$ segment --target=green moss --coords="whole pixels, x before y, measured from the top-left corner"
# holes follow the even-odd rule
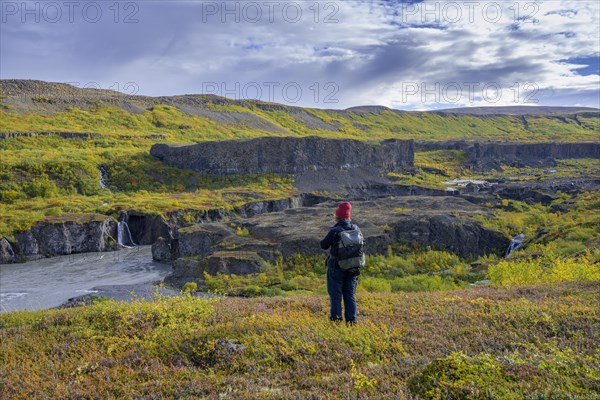
[[[45,218],[44,221],[49,223],[58,224],[69,222],[73,222],[81,224],[93,222],[101,222],[107,219],[106,215],[92,213],[86,214],[81,214],[69,213],[67,214],[53,215]]]

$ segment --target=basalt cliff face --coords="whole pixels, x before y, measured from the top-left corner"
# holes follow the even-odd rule
[[[461,140],[455,141],[421,142],[414,143],[416,148],[428,151],[439,150],[462,150],[467,154],[470,165],[477,170],[501,169],[502,165],[518,167],[551,167],[556,165],[558,160],[563,159],[600,158],[600,143],[594,142],[558,143],[554,142],[538,143],[492,142],[472,142]]]
[[[173,259],[173,274],[168,278],[168,282],[179,287],[188,281],[197,281],[205,273],[246,274],[260,272],[266,262],[275,262],[277,253],[287,259],[295,254],[312,255],[324,254],[318,243],[333,223],[331,215],[339,201],[331,200],[309,207],[294,208],[250,218],[232,218],[228,224],[221,223],[195,224],[179,230],[177,239],[169,243],[161,241],[152,247],[155,259]],[[389,245],[400,242],[410,243],[454,253],[463,257],[476,257],[487,254],[503,254],[510,239],[500,232],[485,228],[472,217],[488,213],[485,207],[477,206],[463,199],[452,197],[413,196],[392,199],[384,198],[368,201],[353,201],[353,208],[357,217],[352,221],[360,226],[365,238],[367,254],[386,254]],[[240,236],[231,225],[244,229],[249,234]]]
[[[484,169],[498,168],[501,164],[515,166],[547,167],[555,165],[557,159],[590,158],[600,158],[600,143],[475,143],[470,151],[470,159],[472,164],[479,169]]]
[[[8,262],[23,261],[27,259],[65,255],[87,252],[101,252],[115,249],[117,245],[117,222],[109,217],[93,214],[89,214],[84,217],[80,215],[74,216],[67,215],[37,223],[32,229],[14,233],[15,242],[11,249],[15,257],[4,261]]]
[[[337,139],[329,139],[318,137],[295,138],[291,137],[267,137],[247,140],[212,141],[188,146],[161,144],[154,145],[151,150],[151,154],[171,166],[205,173],[223,175],[268,173],[287,174],[296,174],[308,171],[372,168],[382,171],[400,171],[414,166],[414,149],[413,142],[409,140],[386,140],[374,145],[357,140]]]

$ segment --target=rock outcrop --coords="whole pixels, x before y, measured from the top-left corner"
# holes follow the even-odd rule
[[[31,229],[26,231],[14,232],[15,242],[14,248],[18,258],[31,259],[87,252],[98,252],[117,249],[117,222],[113,219],[104,215],[92,214],[76,215],[66,214],[58,217],[48,218],[44,221],[38,223]]]
[[[152,245],[151,249],[153,260],[163,262],[175,259],[177,256],[174,249],[173,243],[176,242],[172,239],[164,239],[163,237],[159,237]]]
[[[294,208],[250,218],[234,218],[225,223],[196,224],[179,230],[178,239],[171,244],[179,258],[173,263],[174,271],[168,281],[175,285],[181,285],[188,281],[197,281],[204,272],[213,273],[243,274],[259,272],[265,261],[274,262],[278,254],[286,258],[295,254],[312,255],[324,254],[318,243],[332,224],[332,214],[337,202],[331,201],[311,207]],[[494,253],[503,254],[510,239],[500,232],[487,229],[470,217],[489,211],[463,199],[455,197],[414,197],[405,198],[383,198],[371,201],[353,201],[354,220],[361,228],[365,237],[367,253],[372,254],[386,254],[389,245],[400,242],[413,243],[426,247],[449,251],[466,258]]]
[[[499,169],[503,165],[518,167],[549,167],[557,165],[555,160],[579,158],[600,158],[600,143],[587,142],[569,143],[527,143],[505,142],[473,142],[458,140],[454,141],[424,142],[420,141],[415,143],[416,148],[424,151],[445,150],[461,150],[466,152],[471,167],[477,170]]]
[[[6,238],[2,237],[0,240],[0,264],[5,264],[17,262],[18,258],[10,242]]]
[[[581,158],[600,158],[600,143],[474,143],[473,148],[469,150],[471,163],[476,169],[483,170],[498,168],[502,165],[506,165],[520,167],[524,166],[539,167],[547,167],[556,165],[556,160],[560,159]]]
[[[205,173],[222,175],[267,173],[288,174],[296,174],[308,171],[373,168],[383,171],[399,171],[412,167],[414,163],[414,153],[413,142],[390,139],[376,144],[370,144],[357,140],[339,139],[329,139],[318,137],[295,138],[291,137],[265,137],[256,139],[244,140],[210,141],[192,145],[182,145],[156,144],[151,149],[151,154],[171,166]]]

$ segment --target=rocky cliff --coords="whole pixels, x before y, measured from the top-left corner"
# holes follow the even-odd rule
[[[499,167],[500,165],[541,167],[554,166],[557,159],[584,158],[600,158],[600,143],[474,143],[472,148],[468,151],[470,155],[470,160],[474,167],[485,170]]]
[[[297,138],[293,137],[266,137],[247,140],[211,141],[192,145],[181,145],[157,144],[152,147],[151,154],[171,166],[205,173],[222,175],[267,173],[290,174],[302,173],[307,171],[373,168],[382,171],[399,171],[414,166],[414,147],[412,141],[408,141],[389,139],[376,144],[369,144],[358,140],[336,139],[329,139],[318,137]]]
[[[16,257],[12,261],[19,261],[27,259],[65,255],[76,253],[106,251],[115,249],[117,245],[117,222],[109,217],[95,214],[75,215],[66,214],[59,217],[49,218],[45,221],[37,223],[32,229],[14,233],[15,242],[13,248]]]
[[[232,209],[188,210],[173,210],[162,215],[148,214],[133,210],[124,211],[120,219],[128,223],[133,242],[138,245],[153,245],[156,260],[173,260],[179,257],[198,256],[210,258],[211,271],[245,271],[240,265],[239,251],[235,258],[228,247],[213,247],[225,237],[229,237],[224,243],[234,240],[233,248],[250,246],[253,254],[258,250],[260,259],[272,260],[274,250],[290,255],[299,249],[302,254],[317,250],[316,239],[326,227],[332,210],[323,210],[324,205],[330,204],[333,209],[342,198],[337,195],[325,196],[304,193],[290,198],[250,202]],[[352,188],[343,197],[364,208],[363,213],[367,227],[377,221],[378,227],[389,226],[385,236],[373,235],[370,248],[385,251],[387,244],[399,240],[447,249],[463,256],[485,254],[488,243],[499,243],[496,234],[481,228],[476,222],[454,215],[480,213],[483,209],[479,206],[501,199],[547,204],[558,198],[557,192],[574,193],[595,188],[600,184],[599,178],[577,179],[564,178],[529,182],[499,182],[473,190],[469,186],[451,191],[396,184],[377,184]],[[10,241],[5,238],[0,238],[0,264],[24,261],[28,259],[85,252],[116,250],[117,221],[107,216],[94,214],[70,215],[47,218],[27,231],[16,232]],[[299,224],[306,223],[319,228],[310,235],[274,245],[275,238],[285,237],[287,230],[276,230],[287,225],[281,222],[282,215]],[[253,235],[261,232],[259,241],[238,237],[224,221],[236,221],[241,226],[246,226]],[[213,236],[221,239],[208,244],[201,242],[214,222],[219,227]],[[393,227],[397,213],[394,209],[407,210],[402,215],[402,222]],[[257,268],[256,255],[249,255],[248,268]],[[315,218],[313,212],[321,213]]]
[[[14,239],[0,238],[0,264],[22,262],[37,258],[88,252],[112,251],[117,249],[117,221],[107,216],[96,214],[67,214],[57,217],[52,217],[40,222],[30,229],[14,233]],[[326,200],[327,198],[310,194],[302,194],[289,198],[249,202],[230,210],[220,208],[205,210],[189,210],[181,209],[168,212],[164,215],[148,214],[134,210],[124,211],[119,219],[127,223],[132,242],[137,245],[149,245],[157,243],[169,242],[178,237],[178,229],[194,223],[202,224],[221,221],[234,217],[246,218],[303,206],[310,206]]]
[[[415,142],[415,148],[424,151],[447,150],[461,150],[466,152],[469,162],[474,169],[483,170],[497,169],[504,165],[519,167],[529,166],[534,167],[550,167],[556,165],[556,160],[562,159],[585,158],[600,158],[600,143],[595,142],[559,143],[550,142],[544,143],[489,142],[478,142],[457,140],[455,141],[447,141],[429,142],[421,141]]]
[[[330,201],[310,207],[290,208],[284,211],[271,213],[251,218],[233,218],[226,223],[195,224],[179,230],[178,239],[171,242],[160,241],[152,248],[155,259],[175,259],[173,275],[168,279],[172,284],[181,285],[188,281],[198,280],[203,272],[235,274],[260,272],[264,261],[275,262],[276,254],[280,254],[285,258],[297,253],[307,255],[325,254],[319,247],[319,242],[333,223],[332,214],[338,202]],[[354,220],[361,228],[365,237],[367,253],[372,254],[386,254],[389,245],[400,242],[413,243],[423,246],[452,252],[463,257],[475,257],[492,253],[503,254],[510,239],[501,233],[485,228],[471,217],[488,211],[463,199],[452,197],[415,196],[407,198],[384,198],[368,201],[353,201]],[[247,233],[239,235],[238,228]]]

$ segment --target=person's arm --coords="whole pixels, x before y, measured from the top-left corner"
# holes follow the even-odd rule
[[[333,243],[337,230],[333,229],[330,229],[328,233],[325,237],[325,238],[321,240],[320,245],[320,246],[323,250],[327,250]]]

